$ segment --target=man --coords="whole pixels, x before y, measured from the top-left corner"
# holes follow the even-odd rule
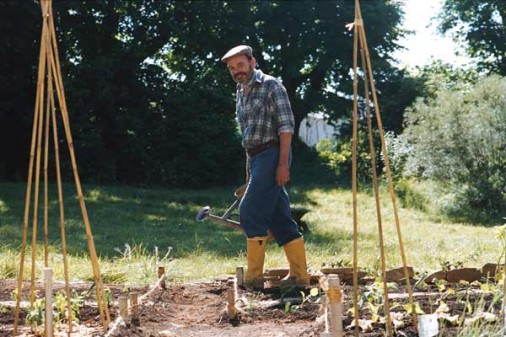
[[[246,175],[247,187],[240,205],[240,222],[247,237],[247,262],[246,283],[256,288],[264,288],[263,270],[266,245],[271,232],[279,246],[283,246],[290,266],[290,273],[282,282],[289,285],[307,286],[309,282],[306,260],[304,240],[291,216],[289,198],[284,186],[290,179],[291,141],[294,130],[294,118],[285,87],[275,78],[255,69],[256,61],[249,46],[241,45],[230,49],[221,59],[226,63],[233,80],[237,83],[236,112],[242,135],[242,144],[246,151]]]

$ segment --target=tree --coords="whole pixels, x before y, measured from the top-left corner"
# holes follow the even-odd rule
[[[502,0],[445,0],[441,12],[439,16],[441,20],[440,28],[443,33],[449,32],[454,35],[455,39],[462,44],[466,44],[466,50],[469,55],[478,59],[478,65],[480,70],[490,72],[494,72],[502,75],[506,75],[506,45],[504,42],[506,39],[506,2]]]
[[[231,47],[238,44],[247,44],[251,45],[260,68],[266,72],[281,78],[291,100],[297,127],[307,113],[323,110],[335,121],[344,116],[350,111],[351,104],[346,95],[352,94],[352,78],[349,71],[352,67],[353,33],[344,27],[354,21],[355,2],[341,0],[329,1],[300,1],[239,1],[175,2],[175,17],[178,24],[177,39],[169,44],[168,68],[182,73],[191,78],[199,78],[200,74],[212,72],[219,66],[219,58]],[[369,47],[376,74],[383,81],[388,82],[388,76],[396,71],[389,63],[389,55],[398,47],[394,41],[403,33],[398,27],[402,17],[398,2],[375,0],[362,3],[362,13],[367,30]],[[226,73],[222,66],[217,72]],[[400,120],[402,111],[397,111]]]
[[[25,1],[0,1],[0,26],[1,30],[0,47],[0,99],[2,103],[0,109],[0,159],[0,179],[12,179],[21,180],[26,178],[27,170],[24,169],[28,160],[35,99],[34,95],[36,88],[35,78],[36,72],[38,49],[38,42],[40,38],[41,24],[41,12],[37,4]]]
[[[70,0],[53,2],[65,88],[80,171],[83,177],[97,182],[148,183],[178,186],[230,182],[241,180],[243,163],[234,114],[234,84],[220,58],[231,46],[243,43],[252,45],[260,67],[267,72],[280,77],[287,88],[298,125],[306,114],[313,111],[327,111],[335,121],[351,112],[352,80],[351,76],[353,35],[344,26],[354,20],[354,2],[344,0],[322,1],[247,1]],[[361,5],[378,86],[384,92],[394,93],[403,76],[389,64],[389,55],[397,46],[394,41],[403,33],[397,26],[402,18],[398,3],[390,0],[370,0]],[[34,75],[40,29],[35,23],[40,23],[38,2],[25,2],[21,8],[16,1],[7,1],[2,16],[9,25],[2,31],[11,33],[2,41],[22,45],[25,49],[14,56],[21,61],[23,79],[16,77],[7,64],[3,65],[5,78],[20,81],[13,86],[30,96],[35,92]],[[17,104],[23,107],[21,115],[0,108],[0,119],[10,118],[6,125],[24,125],[19,131],[24,144],[29,144],[33,100],[21,100],[18,92]],[[386,107],[389,122],[386,126],[398,128],[405,101],[396,99]],[[20,8],[31,12],[30,23],[14,19],[27,16],[15,14]],[[26,173],[26,159],[12,164],[18,172]],[[28,145],[16,145],[16,152],[26,158]],[[23,32],[34,35],[15,40]],[[7,170],[4,164],[0,169],[0,175]],[[20,85],[23,80],[34,88]],[[226,163],[226,170],[218,163]]]
[[[231,162],[230,157],[237,157],[239,150],[239,142],[234,145],[235,127],[232,113],[228,114],[225,122],[219,108],[210,115],[209,108],[221,102],[222,90],[216,90],[216,86],[198,86],[195,78],[187,77],[183,83],[171,77],[173,71],[155,64],[157,54],[162,53],[168,42],[178,38],[179,26],[175,9],[178,3],[174,1],[155,1],[112,0],[57,3],[57,8],[65,54],[69,99],[75,112],[73,122],[77,131],[76,140],[84,175],[91,176],[99,182],[153,183],[173,186],[221,183],[225,178],[234,179],[235,175],[204,158],[213,157],[228,162],[228,168],[237,173],[241,162]],[[219,134],[228,146],[218,147],[219,141],[213,144],[205,140]],[[211,125],[216,129],[212,133],[209,129]]]

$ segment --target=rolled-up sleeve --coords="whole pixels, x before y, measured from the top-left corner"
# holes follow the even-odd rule
[[[294,116],[286,90],[282,84],[275,82],[276,83],[273,87],[271,93],[271,97],[273,105],[274,111],[277,121],[278,126],[277,131],[278,134],[283,133],[294,133]]]

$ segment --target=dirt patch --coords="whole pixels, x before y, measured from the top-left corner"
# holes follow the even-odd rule
[[[277,337],[289,336],[312,337],[320,336],[325,329],[325,324],[320,295],[325,292],[320,289],[320,294],[313,297],[309,289],[291,289],[269,288],[261,292],[239,288],[236,305],[238,309],[237,316],[231,319],[227,314],[227,295],[234,284],[224,279],[215,282],[203,283],[167,284],[165,288],[157,287],[150,292],[148,296],[143,296],[139,306],[140,325],[126,324],[118,318],[117,298],[127,291],[134,291],[142,295],[152,290],[148,287],[129,289],[116,285],[107,286],[115,300],[110,308],[111,324],[107,336],[115,336],[222,337],[234,336]],[[416,290],[413,295],[420,308],[427,313],[434,312],[444,304],[447,308],[444,314],[453,317],[470,319],[476,316],[478,306],[483,305],[499,319],[500,303],[493,294],[484,292],[477,287],[456,285],[448,285],[444,292],[434,286]],[[382,298],[379,286],[372,284],[360,286],[360,296],[363,303],[359,314],[365,329],[359,335],[369,337],[384,336],[385,332]],[[89,283],[73,283],[72,290],[77,294],[88,296],[78,312],[79,323],[75,324],[72,336],[104,336],[101,326],[97,307],[93,299],[94,291]],[[407,293],[402,286],[389,291],[391,311],[397,336],[417,336],[412,319],[403,307],[408,301]],[[0,336],[13,336],[14,311],[13,292],[18,283],[13,280],[0,280]],[[351,286],[344,286],[345,299],[343,305],[343,320],[346,336],[354,336],[352,308],[353,290]],[[440,315],[440,330],[444,332],[444,336],[457,336],[462,327],[452,327],[452,321],[443,319]],[[22,309],[18,331],[25,336],[36,336],[25,323],[27,312]],[[55,336],[66,336],[66,324],[57,324]],[[23,300],[29,300],[29,286],[25,286],[22,295]],[[63,289],[63,285],[57,283],[55,293]],[[43,294],[42,284],[38,284],[38,294]],[[378,318],[373,315],[374,305],[378,311]],[[492,325],[493,320],[488,316]]]

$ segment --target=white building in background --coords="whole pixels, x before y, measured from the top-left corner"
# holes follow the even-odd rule
[[[330,139],[334,138],[339,134],[338,127],[333,126],[329,124],[326,120],[328,116],[322,112],[318,112],[316,113],[309,113],[302,121],[300,125],[299,132],[299,138],[306,144],[310,147],[315,147],[317,143],[321,140],[326,139]]]

